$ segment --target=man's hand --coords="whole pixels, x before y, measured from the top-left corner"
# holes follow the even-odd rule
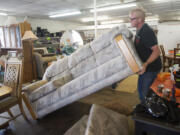
[[[144,63],[142,66],[142,69],[137,73],[140,75],[141,75],[145,72],[148,65],[148,63]]]
[[[142,69],[137,73],[140,75],[142,75],[146,70],[147,66],[151,63],[156,59],[159,57],[160,53],[160,51],[158,45],[153,45],[155,46],[151,47],[152,51],[152,53],[146,62],[142,65]]]

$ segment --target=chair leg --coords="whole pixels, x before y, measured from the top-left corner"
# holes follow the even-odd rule
[[[37,116],[32,107],[30,103],[29,102],[28,98],[26,97],[25,93],[22,93],[22,98],[25,104],[31,115],[34,120],[37,120]]]
[[[12,119],[14,116],[9,108],[7,111],[8,113],[11,117]]]
[[[21,97],[18,103],[18,105],[23,116],[26,121],[29,121],[27,117],[23,108],[22,99]]]
[[[0,129],[4,129],[8,127],[9,125],[9,121],[6,122],[0,125]]]

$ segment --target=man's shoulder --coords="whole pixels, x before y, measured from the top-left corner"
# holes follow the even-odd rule
[[[153,30],[149,25],[145,23],[143,26],[143,31],[146,31],[153,32]]]

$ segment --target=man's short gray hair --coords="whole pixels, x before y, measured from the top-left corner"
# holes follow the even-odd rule
[[[135,9],[134,8],[131,12],[130,10],[130,14],[136,14],[136,16],[140,18],[144,21],[145,19],[145,11],[139,8]]]

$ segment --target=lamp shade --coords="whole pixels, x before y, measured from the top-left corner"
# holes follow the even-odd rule
[[[14,24],[18,24],[17,20],[15,16],[8,16],[8,17],[5,23],[5,26],[9,26]]]
[[[32,31],[26,31],[22,39],[23,40],[37,40],[39,38],[35,35],[34,35]]]

